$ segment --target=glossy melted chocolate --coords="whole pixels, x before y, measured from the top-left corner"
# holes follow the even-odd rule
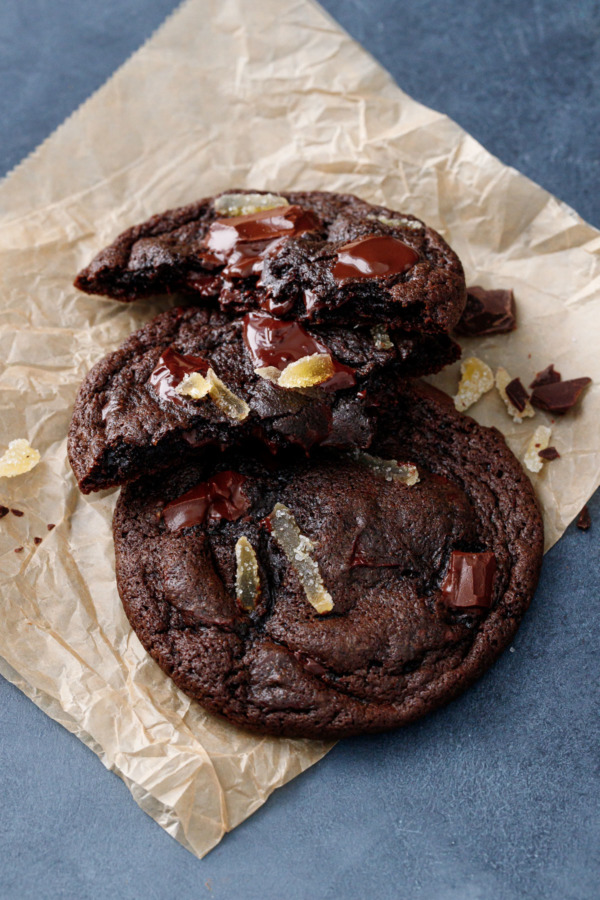
[[[171,348],[166,348],[150,376],[149,382],[160,399],[168,400],[177,404],[183,403],[184,399],[175,390],[186,375],[197,372],[205,375],[209,367],[207,362],[201,357],[183,355]]]
[[[326,353],[332,358],[335,374],[319,387],[327,390],[334,391],[354,386],[357,383],[353,369],[340,363],[334,359],[326,345],[316,340],[297,321],[285,321],[271,317],[267,313],[251,312],[244,317],[243,333],[245,342],[255,368],[274,367],[281,371],[290,363],[307,356]]]
[[[218,219],[211,224],[204,243],[208,251],[203,254],[203,263],[208,266],[226,265],[221,274],[227,278],[245,278],[251,275],[260,275],[265,257],[276,250],[286,238],[295,237],[318,228],[319,224],[315,215],[299,206],[292,205],[263,211],[249,215]]]
[[[453,551],[447,573],[441,587],[445,602],[450,607],[459,609],[480,608],[489,608],[492,603],[493,586],[496,569],[496,560],[493,552],[468,553],[459,551]]]
[[[412,268],[419,258],[419,254],[401,240],[390,235],[372,235],[359,238],[342,246],[337,252],[337,260],[332,270],[334,279],[342,283],[355,280],[402,274]]]
[[[250,501],[242,489],[246,477],[233,471],[227,470],[219,473],[207,481],[200,484],[170,503],[164,508],[163,517],[168,529],[173,532],[196,525],[214,524],[221,520],[235,521],[250,509]]]

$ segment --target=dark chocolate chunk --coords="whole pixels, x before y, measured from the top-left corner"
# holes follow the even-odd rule
[[[275,367],[282,372],[290,362],[294,362],[304,357],[316,354],[326,354],[330,356],[336,374],[320,385],[323,390],[340,390],[356,385],[356,377],[352,368],[338,362],[332,355],[328,347],[313,337],[296,321],[287,322],[273,317],[264,312],[251,312],[244,317],[244,341],[256,368]]]
[[[507,396],[513,405],[519,412],[523,412],[529,399],[529,395],[518,377],[515,378],[506,386],[505,391]]]
[[[401,240],[390,235],[373,235],[359,238],[341,246],[337,251],[337,260],[332,271],[334,279],[341,284],[358,279],[375,278],[403,274],[415,265],[419,258],[419,254]]]
[[[550,446],[546,448],[541,450],[540,450],[538,454],[540,458],[549,461],[560,458],[560,454],[554,446]]]
[[[549,384],[553,384],[562,380],[561,374],[554,369],[554,365],[552,364],[543,370],[537,373],[535,377],[529,386],[533,389],[534,388]]]
[[[563,414],[570,410],[578,401],[585,388],[591,383],[591,379],[587,377],[583,377],[564,381],[558,381],[541,385],[533,389],[530,402],[539,409],[558,414]]]
[[[19,553],[23,552],[24,548],[25,547],[21,546],[14,549],[15,554],[16,553]]]
[[[247,478],[234,471],[222,471],[207,481],[200,484],[168,504],[163,511],[163,517],[169,530],[175,532],[188,527],[205,523],[214,524],[220,520],[235,521],[247,512],[250,507],[250,500],[241,488]]]
[[[579,514],[576,523],[577,528],[586,531],[591,527],[591,516],[587,505],[584,505]]]
[[[4,506],[0,505],[0,519],[7,515],[10,511],[9,508]]]
[[[51,531],[56,527],[54,523],[50,523],[48,524],[47,525],[47,530],[50,531]]]
[[[512,332],[516,327],[515,301],[512,290],[487,290],[479,286],[474,286],[467,289],[467,302],[461,318],[455,328],[457,334],[465,336],[477,336]]]
[[[247,215],[216,220],[210,226],[205,241],[208,252],[201,255],[206,267],[225,265],[220,274],[225,279],[243,279],[253,275],[260,275],[266,256],[280,247],[285,239],[298,236],[318,228],[319,222],[314,214],[298,205],[292,205],[267,210]]]
[[[14,509],[14,508],[10,510],[12,514],[16,516],[17,517],[22,517],[24,514],[24,512],[18,509]]]
[[[160,399],[164,399],[181,405],[185,402],[183,397],[175,390],[187,374],[200,373],[205,375],[209,368],[208,364],[202,357],[180,354],[172,348],[168,348],[163,353],[151,374],[149,382]]]
[[[36,546],[41,544],[43,539],[40,537],[34,537],[34,543]]]
[[[468,553],[460,551],[452,551],[447,573],[441,587],[446,604],[453,608],[489,608],[492,603],[494,576],[497,568],[495,554],[491,551],[476,553]]]

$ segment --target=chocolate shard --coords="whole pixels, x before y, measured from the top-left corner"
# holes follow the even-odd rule
[[[0,519],[7,515],[10,511],[9,508],[4,506],[0,505]]]
[[[513,331],[516,327],[516,316],[514,295],[512,290],[487,290],[479,286],[468,287],[467,301],[463,314],[455,329],[456,333],[463,336],[475,336],[506,333]]]
[[[560,454],[554,446],[549,446],[541,450],[538,452],[539,457],[547,461],[550,461],[555,459],[560,458]]]
[[[591,379],[587,377],[583,377],[564,381],[558,381],[541,385],[533,389],[531,397],[531,403],[538,408],[556,414],[564,414],[575,406],[585,388],[591,383]]]
[[[577,528],[585,531],[589,529],[591,525],[591,516],[587,505],[584,505],[579,514],[576,523]]]
[[[532,389],[545,385],[560,382],[562,378],[561,374],[554,369],[554,365],[550,364],[548,367],[537,373],[535,377],[529,386]]]
[[[513,379],[508,384],[505,389],[506,394],[511,402],[519,412],[523,412],[529,399],[529,395],[518,377]]]
[[[447,606],[458,609],[483,608],[490,608],[492,604],[494,579],[497,566],[494,552],[490,551],[471,553],[453,550],[447,572],[441,587],[445,602]]]

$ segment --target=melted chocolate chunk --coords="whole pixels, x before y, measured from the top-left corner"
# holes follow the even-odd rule
[[[585,388],[592,382],[587,376],[575,379],[547,383],[534,388],[531,397],[531,403],[538,408],[552,413],[563,414],[570,410],[578,401]]]
[[[150,377],[149,382],[160,399],[167,400],[181,405],[185,400],[175,390],[187,374],[198,372],[204,375],[208,370],[208,363],[201,357],[180,354],[170,347],[164,351]]]
[[[555,459],[560,458],[560,454],[554,446],[550,446],[543,449],[538,452],[539,457],[547,461],[551,461]]]
[[[486,290],[479,286],[474,286],[467,289],[467,302],[462,316],[455,329],[457,334],[465,336],[477,336],[491,334],[508,333],[516,328],[515,302],[512,290]]]
[[[478,553],[468,553],[460,551],[453,551],[447,573],[441,587],[446,604],[453,608],[490,608],[492,601],[492,594],[496,565],[495,553],[489,551]]]
[[[274,318],[265,313],[253,312],[245,315],[243,331],[244,339],[255,368],[274,367],[280,371],[284,370],[288,364],[304,357],[316,354],[326,354],[330,356],[335,370],[334,375],[319,386],[324,389],[335,391],[354,386],[357,381],[352,367],[346,366],[334,359],[327,346],[314,338],[297,321],[287,322]]]
[[[253,214],[216,220],[210,226],[205,242],[208,251],[203,254],[203,263],[208,266],[226,265],[221,274],[227,278],[238,279],[261,273],[265,256],[279,247],[285,239],[298,236],[318,228],[319,222],[314,214],[297,205],[291,205],[262,211]]]
[[[529,386],[532,389],[541,386],[558,382],[562,380],[561,374],[554,369],[554,365],[552,364],[543,370],[537,373],[535,377]]]
[[[0,504],[0,519],[7,515],[10,511],[8,507],[2,506]]]
[[[576,523],[577,528],[584,530],[588,530],[591,526],[591,516],[587,505],[584,505],[579,514]]]
[[[515,378],[506,386],[505,391],[507,396],[513,405],[519,412],[523,412],[529,399],[529,395],[518,377]]]
[[[399,239],[389,235],[372,235],[359,238],[340,247],[337,252],[337,260],[333,268],[332,273],[335,280],[342,283],[359,279],[383,277],[402,274],[412,268],[419,258],[419,253]]]
[[[233,471],[228,470],[220,472],[212,478],[200,484],[167,505],[163,512],[163,518],[169,530],[175,532],[188,527],[205,523],[214,524],[223,519],[230,521],[236,520],[246,513],[250,507],[250,500],[241,488],[247,477]]]

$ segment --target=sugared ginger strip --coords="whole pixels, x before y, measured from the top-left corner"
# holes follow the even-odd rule
[[[280,503],[276,503],[269,517],[271,531],[275,539],[298,576],[308,601],[320,615],[333,610],[333,601],[331,596],[324,586],[320,572],[317,564],[310,554],[314,549],[314,544],[307,536],[302,535],[293,515],[287,507]]]
[[[14,477],[25,473],[33,469],[40,461],[41,457],[39,452],[30,446],[29,442],[25,439],[18,439],[10,442],[8,448],[0,459],[0,477]]]

